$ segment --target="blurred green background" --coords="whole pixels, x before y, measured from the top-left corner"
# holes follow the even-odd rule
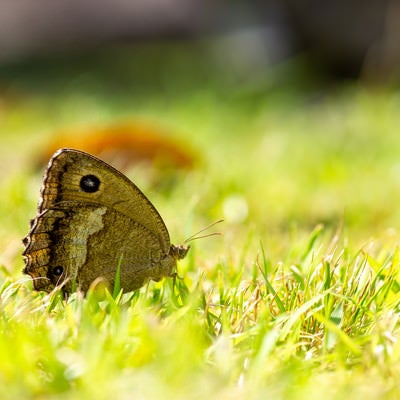
[[[43,16],[26,19],[25,43],[12,29],[2,39],[0,72],[1,192],[3,263],[9,270],[20,269],[20,238],[26,233],[28,219],[34,216],[41,178],[55,138],[60,146],[85,132],[95,132],[117,124],[149,123],[161,142],[169,141],[193,161],[193,167],[186,168],[176,165],[165,173],[156,170],[149,173],[151,162],[144,165],[131,159],[124,170],[145,192],[159,209],[171,231],[173,242],[179,241],[216,219],[226,218],[221,228],[227,248],[220,248],[221,241],[213,239],[202,245],[213,258],[236,252],[248,243],[256,249],[260,241],[271,242],[271,251],[281,257],[292,235],[308,234],[320,222],[332,230],[341,229],[358,243],[378,235],[394,234],[400,222],[398,207],[399,187],[399,94],[396,75],[396,51],[392,50],[391,65],[382,53],[370,50],[396,39],[389,23],[393,10],[385,1],[379,6],[374,2],[365,10],[339,2],[336,11],[344,30],[349,29],[349,40],[334,39],[317,28],[327,18],[321,6],[313,5],[315,32],[302,29],[303,14],[288,1],[266,5],[245,2],[197,3],[186,4],[185,14],[178,17],[179,4],[163,17],[162,4],[156,14],[140,1],[127,11],[117,2],[111,12],[107,2],[74,4],[61,8],[43,0]],[[3,19],[9,17],[3,29],[25,21],[11,5],[3,4]],[[363,41],[350,40],[352,27],[345,24],[349,11],[361,20],[358,33]],[[375,16],[374,23],[363,37],[361,33],[369,19],[365,14]],[[37,15],[24,2],[27,15]],[[95,23],[106,11],[103,25]],[[324,52],[318,51],[325,37]],[[148,24],[139,23],[140,15]]]
[[[221,241],[209,239],[203,247],[211,246],[213,257],[241,249],[248,241],[257,247],[260,240],[271,243],[271,250],[281,256],[292,234],[311,231],[319,222],[334,231],[340,227],[356,241],[368,240],[372,236],[395,232],[399,224],[399,94],[396,76],[396,48],[384,59],[382,48],[397,38],[390,24],[393,8],[385,2],[361,9],[339,1],[335,15],[349,35],[347,40],[317,30],[327,16],[324,7],[311,3],[313,12],[304,15],[288,1],[265,5],[255,2],[188,3],[180,10],[179,2],[164,15],[162,5],[155,2],[158,13],[139,2],[127,10],[117,1],[111,11],[107,2],[57,5],[42,0],[40,17],[24,2],[25,13],[9,4],[2,4],[3,31],[0,71],[1,192],[3,263],[9,270],[20,269],[20,238],[26,233],[28,219],[34,216],[41,178],[55,137],[60,145],[82,135],[82,129],[91,132],[121,123],[150,123],[160,140],[170,141],[193,161],[194,167],[186,169],[176,166],[164,174],[157,170],[149,175],[149,163],[144,166],[132,160],[124,170],[144,191],[160,210],[172,232],[173,242],[181,241],[196,230],[221,217],[227,220],[221,228],[229,249],[214,248]],[[346,24],[349,11],[362,22]],[[17,34],[16,28],[25,22],[27,29]],[[356,41],[351,34],[354,25],[358,26]],[[306,16],[313,21],[315,25],[301,23]],[[374,52],[377,43],[381,43],[381,52]]]

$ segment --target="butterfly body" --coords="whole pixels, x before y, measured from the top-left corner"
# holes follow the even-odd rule
[[[70,294],[76,285],[85,293],[96,279],[103,279],[112,289],[118,268],[120,272],[120,286],[125,291],[137,290],[150,279],[158,280],[173,273],[177,259],[185,257],[188,247],[171,245],[168,231],[159,213],[141,191],[124,175],[106,163],[86,153],[71,149],[61,149],[55,153],[49,163],[43,182],[37,217],[31,222],[31,229],[24,241],[25,273],[33,277],[33,285],[36,290],[43,290],[48,292],[61,285],[66,294]]]

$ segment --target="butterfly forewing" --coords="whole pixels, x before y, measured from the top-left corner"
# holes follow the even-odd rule
[[[56,204],[63,201],[87,202],[102,205],[116,210],[143,226],[158,237],[163,251],[168,254],[170,243],[168,231],[160,215],[152,204],[134,183],[116,169],[93,156],[77,150],[69,149],[61,149],[55,153],[49,163],[42,188],[42,200],[39,205],[39,212],[51,208]],[[87,191],[83,185],[85,177],[94,177],[99,180],[98,191]]]

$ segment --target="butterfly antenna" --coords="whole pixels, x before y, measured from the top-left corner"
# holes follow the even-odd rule
[[[200,234],[214,226],[219,223],[223,222],[225,220],[221,219],[219,220],[214,222],[197,232],[185,240],[184,243],[185,244],[191,241],[199,239],[208,237],[213,236],[221,235],[221,233],[220,232],[216,232],[204,235],[200,235]]]

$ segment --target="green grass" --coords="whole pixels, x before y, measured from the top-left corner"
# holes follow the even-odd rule
[[[399,306],[398,253],[381,250],[375,258],[362,251],[353,254],[340,242],[321,244],[321,238],[312,238],[305,254],[295,263],[272,262],[261,251],[251,270],[246,271],[224,263],[217,265],[209,277],[197,272],[195,279],[167,280],[161,284],[151,285],[138,293],[100,299],[93,291],[85,298],[74,294],[66,303],[59,295],[32,294],[26,284],[7,279],[1,290],[1,361],[2,398],[21,398],[61,394],[69,399],[78,396],[108,398],[119,392],[121,397],[232,398],[245,395],[255,399],[268,394],[280,398],[306,398],[323,394],[328,398],[339,398],[349,391],[357,397],[376,398],[385,395],[395,398],[397,391],[396,375],[399,364],[399,352],[396,340]]]
[[[198,63],[186,55],[169,62],[155,83],[129,58],[113,80],[106,82],[107,72],[114,72],[104,60],[57,70],[54,66],[0,70],[0,81],[4,91],[1,113],[0,230],[0,398],[7,398],[230,399],[288,399],[397,398],[400,367],[399,325],[400,295],[399,256],[400,196],[399,165],[400,144],[399,93],[395,88],[367,88],[355,83],[322,89],[299,76],[295,82],[284,80],[292,70],[301,71],[301,65],[254,76],[221,75],[217,68],[199,72],[195,68]],[[224,217],[226,221],[214,228],[224,235],[195,241],[186,259],[179,263],[178,278],[150,284],[135,293],[102,295],[93,290],[85,298],[76,293],[66,301],[58,294],[34,293],[29,278],[22,276],[21,239],[27,232],[29,219],[34,216],[42,172],[34,169],[32,159],[56,130],[91,123],[105,123],[131,118],[148,119],[169,127],[176,137],[196,148],[203,164],[192,172],[177,172],[173,184],[157,187],[133,170],[130,174],[162,213],[175,245],[214,220]],[[143,49],[141,62],[156,65],[154,49]],[[128,88],[140,86],[140,90],[127,93],[118,80],[127,82]],[[191,81],[189,72],[200,73],[201,79]]]

